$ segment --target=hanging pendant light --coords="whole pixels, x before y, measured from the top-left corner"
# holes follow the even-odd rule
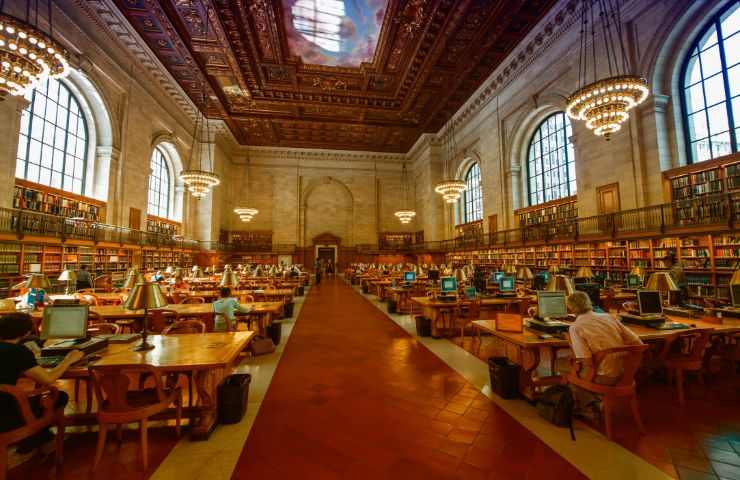
[[[629,110],[645,101],[649,94],[647,79],[631,74],[632,69],[625,50],[619,1],[612,5],[611,0],[582,0],[579,67],[579,89],[568,97],[566,113],[572,119],[585,121],[587,127],[597,135],[609,140],[611,134],[620,130],[629,117]],[[609,77],[597,79],[596,25],[594,19],[594,3],[598,4],[600,11],[601,27],[606,58],[601,59],[607,63]],[[587,38],[590,22],[591,45],[590,59]],[[592,69],[592,82],[586,84],[589,70],[589,62]]]
[[[445,137],[446,152],[445,153],[443,167],[444,180],[439,183],[435,186],[435,192],[441,195],[446,203],[454,203],[458,201],[465,190],[467,186],[465,182],[449,176],[449,169],[452,158],[456,152],[456,146],[454,138],[454,122],[452,122]]]
[[[241,222],[250,222],[259,212],[259,210],[254,208],[248,207],[238,207],[233,210],[240,218]],[[247,189],[246,196],[247,204],[249,204],[249,197],[251,190],[250,184],[252,175],[251,174],[251,165],[250,160],[251,159],[247,158]]]
[[[408,192],[408,175],[405,162],[403,163],[401,179],[401,183],[403,191],[403,199],[402,208],[394,212],[394,214],[402,224],[409,224],[413,220],[416,215],[416,211],[408,207],[409,203]]]
[[[69,72],[69,57],[67,52],[53,37],[52,0],[47,0],[47,9],[48,34],[39,27],[39,0],[29,0],[25,2],[12,2],[16,4],[25,4],[23,20],[4,12],[5,0],[0,0],[0,96],[7,94],[20,97],[48,77],[55,78],[66,76]]]

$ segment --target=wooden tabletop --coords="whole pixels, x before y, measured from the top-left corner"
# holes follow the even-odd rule
[[[703,320],[690,320],[685,318],[668,316],[668,320],[697,326],[681,330],[660,330],[629,324],[625,325],[644,341],[657,340],[678,332],[685,332],[700,328],[711,328],[719,333],[725,333],[740,332],[740,320],[731,320],[725,319],[722,324]],[[496,329],[495,320],[477,320],[472,323],[483,330],[507,341],[523,347],[561,347],[569,345],[565,338],[556,338],[542,339],[538,337],[539,333],[532,332],[525,328],[523,332],[503,332]],[[522,323],[527,319],[522,318]]]
[[[269,296],[292,296],[294,292],[293,289],[241,289],[237,290],[231,290],[232,296],[263,294]],[[206,296],[210,297],[219,296],[221,292],[214,290],[205,290],[199,291],[195,291],[187,292],[188,295],[193,296]]]
[[[413,297],[410,299],[423,307],[440,308],[455,306],[461,303],[470,302],[466,299],[455,301],[442,301],[436,300],[430,297]],[[528,299],[532,300],[536,297],[531,296],[519,297],[514,296],[510,297],[485,297],[481,298],[481,304],[485,306],[488,305],[504,305],[519,301],[523,299]]]
[[[119,293],[92,293],[95,297],[102,301],[106,303],[115,302],[121,301],[123,295]],[[45,297],[52,301],[61,300],[75,300],[79,298],[72,294],[68,295],[64,294],[50,294]],[[11,297],[11,299],[17,302],[22,301],[23,296],[18,296],[14,297]],[[82,293],[78,295],[85,295],[85,293]]]
[[[242,332],[169,335],[150,335],[148,341],[156,347],[151,350],[142,352],[134,351],[140,340],[124,344],[111,344],[105,349],[95,353],[101,357],[92,364],[97,366],[139,364],[147,364],[169,371],[207,369],[225,367],[234,363],[240,352],[244,350],[256,333],[252,331],[240,331]]]

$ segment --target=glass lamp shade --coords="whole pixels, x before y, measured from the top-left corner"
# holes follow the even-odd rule
[[[505,274],[512,275],[516,275],[517,273],[517,269],[516,265],[512,264],[508,264],[510,265],[504,265],[503,270]]]
[[[670,273],[666,272],[653,272],[647,282],[646,289],[651,290],[656,290],[664,294],[673,291],[678,291],[680,290]]]
[[[560,271],[560,269],[558,265],[550,265],[549,269],[548,267],[548,272],[552,274],[558,274]]]
[[[546,291],[564,291],[566,295],[570,295],[574,293],[575,289],[572,280],[567,276],[557,274],[559,275],[552,275],[546,287]]]
[[[175,272],[175,269],[171,266],[167,266],[166,270],[165,271],[166,274],[171,275]]]
[[[464,270],[462,269],[456,269],[455,272],[455,277],[458,283],[462,283],[466,281],[467,280],[467,276]]]
[[[45,274],[32,274],[26,281],[24,285],[26,289],[35,289],[44,290],[51,289],[51,284],[49,280]]]
[[[646,273],[644,267],[643,267],[639,265],[633,267],[630,271],[630,275],[636,275],[643,279]]]
[[[130,289],[134,288],[136,284],[141,283],[145,281],[144,277],[139,271],[135,269],[131,269],[128,274],[123,286],[124,289]]]
[[[517,272],[516,277],[518,280],[529,280],[533,279],[533,274],[530,268],[525,266],[519,268]]]
[[[595,277],[590,267],[586,266],[581,266],[577,271],[577,272],[575,276],[577,278],[586,278],[590,279]]]
[[[122,306],[128,310],[152,309],[167,306],[167,301],[159,285],[149,282],[140,282],[135,284]]]
[[[196,266],[191,270],[192,274],[192,278],[198,278],[203,277],[203,272],[201,268]]]
[[[224,272],[220,284],[221,287],[228,287],[230,288],[239,286],[239,279],[238,275],[234,272],[230,270]]]
[[[59,281],[73,282],[77,282],[77,277],[75,272],[73,270],[65,269],[60,275],[58,278]]]

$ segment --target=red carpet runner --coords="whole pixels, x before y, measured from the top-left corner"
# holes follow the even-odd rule
[[[343,282],[327,278],[310,291],[232,477],[248,479],[480,479],[577,479],[586,477],[470,385],[459,375]]]

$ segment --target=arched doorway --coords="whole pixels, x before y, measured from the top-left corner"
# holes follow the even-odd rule
[[[339,250],[341,242],[341,238],[328,232],[326,232],[316,236],[312,239],[313,249],[313,263],[314,265],[317,258],[322,261],[331,261],[334,267],[335,274],[339,261]]]

